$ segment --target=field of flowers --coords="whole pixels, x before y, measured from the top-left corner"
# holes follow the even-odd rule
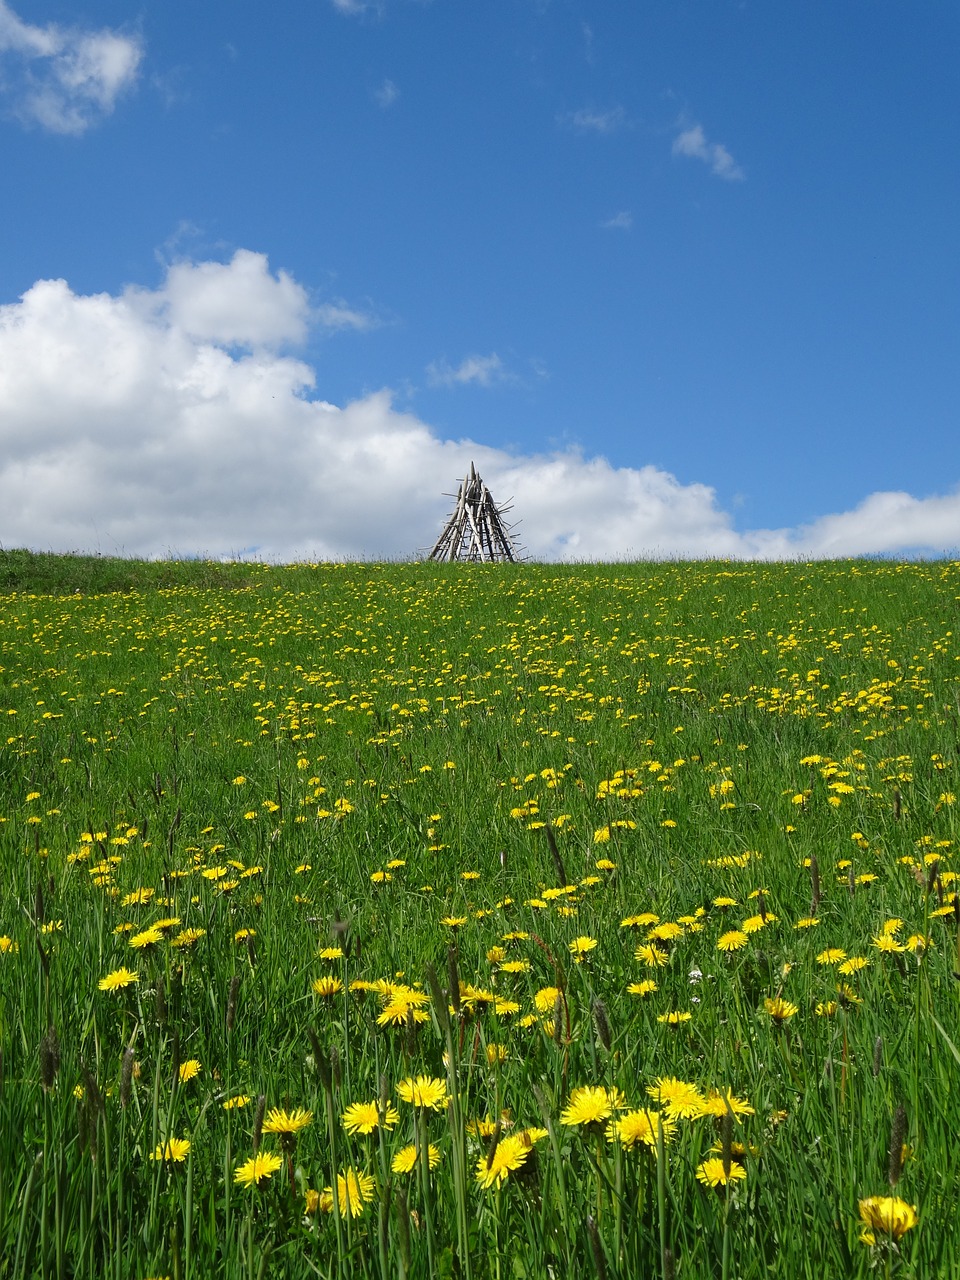
[[[960,895],[957,890],[960,732],[960,563],[836,563],[781,565],[703,563],[560,567],[390,565],[246,566],[244,582],[95,594],[6,593],[0,603],[0,1277],[497,1278],[960,1276]]]

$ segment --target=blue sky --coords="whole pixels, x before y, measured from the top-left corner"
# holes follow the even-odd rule
[[[496,497],[514,496],[523,542],[540,557],[933,553],[960,548],[958,154],[960,11],[955,3],[680,0],[312,0],[271,9],[247,2],[0,1],[0,544],[166,554],[401,555],[431,542],[467,462],[475,456]]]

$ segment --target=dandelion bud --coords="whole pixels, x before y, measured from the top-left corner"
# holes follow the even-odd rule
[[[40,1079],[42,1087],[46,1092],[50,1092],[53,1088],[60,1065],[61,1057],[60,1044],[54,1026],[51,1024],[41,1042],[39,1054],[40,1064]]]
[[[901,1105],[896,1108],[892,1124],[890,1143],[888,1155],[888,1180],[891,1187],[895,1187],[902,1173],[903,1165],[904,1142],[907,1134],[907,1115],[904,1107]]]
[[[265,1105],[266,1099],[264,1094],[258,1095],[254,1119],[254,1123],[252,1139],[253,1154],[256,1156],[261,1142],[265,1111]]]
[[[228,995],[225,1021],[227,1035],[233,1031],[236,1015],[237,998],[240,985],[240,976],[235,974],[231,980]]]
[[[601,999],[597,998],[593,1002],[592,1011],[598,1039],[605,1050],[610,1053],[612,1042],[612,1035],[606,1005]]]

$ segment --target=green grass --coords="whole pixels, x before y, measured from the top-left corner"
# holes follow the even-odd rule
[[[656,564],[603,566],[239,565],[134,562],[0,552],[0,866],[0,1276],[354,1277],[783,1277],[960,1275],[960,908],[956,894],[960,672],[958,563]],[[860,1200],[896,1195],[919,1219],[898,1242],[861,1243]],[[742,1100],[735,1116],[673,1117],[667,1077]],[[354,1102],[396,1109],[396,1124],[350,1134],[341,1119]],[[421,1074],[445,1085],[450,1104],[415,1108],[397,1087]],[[610,1141],[612,1121],[648,1109],[652,1147]],[[235,1177],[256,1152],[280,1165],[253,1188]],[[290,1139],[269,1130],[274,1109],[311,1114]],[[725,1189],[697,1179],[709,1157],[731,1174]],[[151,1158],[172,1139],[190,1142],[184,1160]],[[360,1197],[322,1199],[340,1175]],[[100,981],[126,967],[137,980],[102,991]],[[391,1166],[409,1144],[420,1153],[408,1174]],[[743,932],[744,944],[723,952],[717,939]]]
[[[234,589],[253,585],[269,567],[262,563],[226,562],[193,559],[148,561],[115,557],[74,554],[45,554],[23,549],[0,550],[0,593],[15,593],[66,595],[158,590],[182,587]]]

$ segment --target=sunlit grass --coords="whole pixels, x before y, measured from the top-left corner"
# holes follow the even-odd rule
[[[960,565],[848,562],[812,565],[653,564],[598,567],[240,566],[161,590],[130,567],[121,595],[51,586],[50,566],[1,599],[0,900],[0,1275],[151,1276],[758,1276],[955,1275],[960,1226],[960,904],[956,892]]]

